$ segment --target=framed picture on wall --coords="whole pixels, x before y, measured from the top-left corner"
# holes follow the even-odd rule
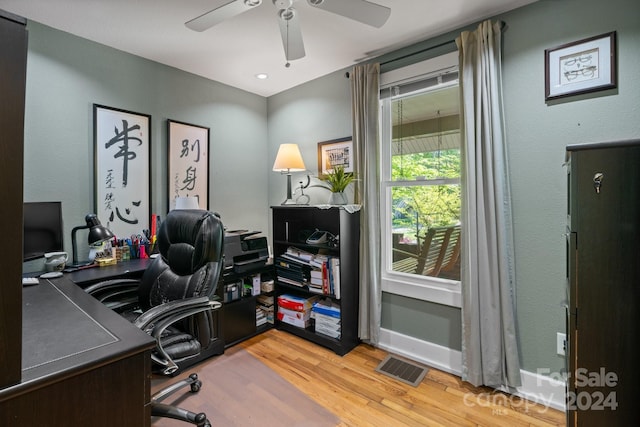
[[[326,141],[318,143],[318,177],[323,178],[337,166],[343,166],[346,173],[347,172],[354,172],[353,144],[352,137],[347,137],[338,139]]]
[[[209,128],[168,119],[167,123],[168,129],[168,187],[169,210],[175,208],[176,197],[197,197],[199,209],[209,210],[208,194],[209,188],[209,144],[210,132]]]
[[[100,221],[117,236],[129,236],[140,233],[149,228],[150,214],[150,162],[151,116],[115,108],[93,104],[94,130],[95,211]]]
[[[616,70],[616,31],[562,45],[555,48],[545,50],[545,99],[548,100],[609,89],[617,87]]]

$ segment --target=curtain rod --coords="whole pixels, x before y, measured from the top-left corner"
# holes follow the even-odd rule
[[[411,53],[388,60],[380,63],[381,66],[385,65],[417,55],[436,49],[446,46],[450,44],[455,44],[455,40],[449,40],[444,42],[443,42],[436,45],[430,46]]]
[[[446,46],[450,44],[455,44],[455,40],[450,40],[431,46],[421,49],[417,51],[400,56],[380,63],[381,67],[388,64],[405,59],[409,58],[413,56],[417,55]],[[345,77],[348,78],[350,77],[350,73],[348,71],[345,73]]]
[[[389,64],[421,54],[440,48],[444,47],[450,44],[456,44],[455,39],[451,39],[441,43],[418,50],[414,52],[403,55],[380,63],[381,67]],[[500,25],[503,32],[507,30],[507,25],[505,21],[500,20]],[[473,24],[460,30],[461,31],[471,31],[477,25]],[[349,78],[350,74],[349,72],[346,72],[344,77]]]

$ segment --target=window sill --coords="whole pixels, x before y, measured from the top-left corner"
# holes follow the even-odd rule
[[[421,277],[412,275],[389,273],[383,274],[382,281],[382,291],[411,298],[459,308],[461,307],[461,286],[459,281]]]

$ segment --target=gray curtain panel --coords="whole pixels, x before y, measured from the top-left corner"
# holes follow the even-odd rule
[[[380,192],[380,178],[378,153],[379,135],[378,115],[379,111],[379,83],[380,65],[376,64],[356,65],[350,75],[351,81],[354,153],[357,177],[355,184],[355,204],[362,204],[360,251],[360,296],[359,319],[359,336],[364,341],[376,346],[379,341],[381,310],[381,258],[379,198]]]
[[[485,21],[474,31],[463,32],[456,40],[459,52],[461,107],[462,158],[464,179],[462,209],[462,221],[464,229],[462,252],[462,310],[463,338],[462,349],[463,379],[474,385],[503,386],[515,387],[521,385],[518,344],[516,335],[515,302],[515,282],[511,204],[506,141],[504,131],[501,68],[501,51],[502,23]]]

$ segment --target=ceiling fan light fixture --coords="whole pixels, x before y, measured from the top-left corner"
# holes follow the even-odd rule
[[[294,8],[290,7],[290,8],[279,10],[279,16],[282,20],[287,21],[288,21],[294,18],[296,14],[296,12]]]

